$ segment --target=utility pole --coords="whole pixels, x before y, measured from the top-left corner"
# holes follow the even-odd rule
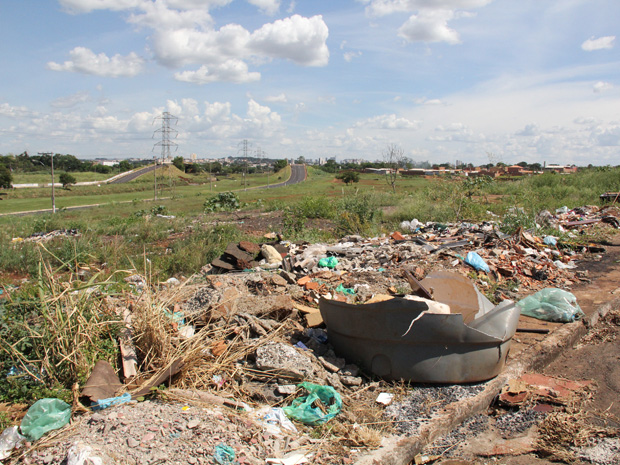
[[[154,200],[157,200],[157,158],[158,157],[154,156],[154,167],[155,165],[153,172],[154,170]]]
[[[176,138],[179,132],[171,127],[171,123],[174,121],[175,126],[178,122],[178,118],[170,113],[165,111],[161,116],[155,117],[153,122],[158,119],[161,119],[161,128],[154,131],[153,139],[157,133],[161,133],[161,141],[154,144],[152,151],[154,151],[157,146],[161,146],[161,152],[162,166],[167,158],[170,158],[170,147],[175,147],[176,151],[179,145],[171,141],[171,138]],[[157,198],[156,191],[156,180],[157,160],[155,163],[155,199]]]
[[[47,156],[48,154],[51,158],[51,177],[52,181],[51,188],[52,212],[52,213],[56,213],[55,198],[54,166],[54,154],[51,152],[39,152],[38,154],[42,156]]]

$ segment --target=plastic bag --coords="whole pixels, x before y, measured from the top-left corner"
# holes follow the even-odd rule
[[[584,316],[584,314],[577,302],[575,296],[570,292],[555,288],[546,288],[536,293],[521,300],[517,304],[521,310],[521,314],[543,320],[555,322],[572,322]]]
[[[215,449],[213,457],[216,462],[221,465],[233,464],[235,459],[235,452],[233,448],[225,444],[221,443],[215,447]]]
[[[342,407],[342,401],[340,396],[336,390],[329,386],[323,386],[307,382],[303,382],[298,385],[308,391],[309,395],[294,400],[291,405],[283,408],[284,412],[290,418],[301,422],[308,425],[320,425],[330,420],[340,412]],[[323,402],[326,412],[317,407],[312,407],[315,401]]]
[[[339,292],[346,295],[355,295],[355,290],[352,288],[345,288],[341,283],[335,290],[335,292]]]
[[[546,236],[545,238],[544,236],[543,242],[547,245],[553,246],[557,246],[557,238],[556,238],[553,236]]]
[[[469,252],[465,259],[465,263],[471,266],[475,269],[479,271],[489,272],[490,270],[488,266],[484,260],[475,252]]]
[[[10,456],[11,452],[14,448],[19,447],[26,438],[19,434],[17,426],[13,426],[5,429],[0,436],[0,461]]]
[[[67,424],[71,418],[71,406],[59,399],[49,398],[39,400],[29,408],[21,423],[21,430],[22,434],[32,441],[36,441],[46,433],[53,430],[58,429]]]
[[[334,268],[338,265],[338,261],[336,257],[327,257],[325,258],[321,258],[318,263],[319,268],[320,267],[325,267],[333,269]]]
[[[257,417],[264,427],[267,432],[275,436],[281,436],[283,432],[282,430],[286,430],[290,432],[298,432],[295,426],[285,414],[282,408],[276,407],[265,407],[255,412],[253,416]]]

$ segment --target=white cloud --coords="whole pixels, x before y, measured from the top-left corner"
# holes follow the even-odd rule
[[[178,80],[199,84],[223,81],[242,83],[260,80],[260,73],[248,71],[248,63],[264,63],[274,59],[286,59],[304,66],[326,66],[329,60],[329,51],[327,46],[328,28],[320,15],[309,17],[294,15],[265,24],[252,32],[237,24],[231,23],[216,29],[214,21],[209,12],[211,8],[227,5],[233,0],[61,0],[63,6],[73,12],[87,12],[100,9],[121,10],[132,10],[126,21],[153,30],[151,50],[159,63],[171,68],[178,68],[190,65],[198,65],[196,70],[178,70],[174,77]],[[124,58],[119,55],[109,58],[104,54],[95,55],[91,50],[77,46],[71,53],[71,60],[61,64],[50,62],[47,67],[54,70],[74,71],[105,76],[133,76],[141,71],[144,61],[133,53]],[[275,14],[279,10],[281,0],[246,0],[266,14]]]
[[[605,128],[597,128],[594,132],[593,130],[592,136],[596,144],[604,147],[609,146],[613,147],[620,146],[620,126],[615,125]]]
[[[287,99],[286,94],[282,93],[278,95],[268,96],[264,98],[265,101],[270,102],[277,103],[275,102],[286,103]]]
[[[345,61],[350,62],[355,58],[362,56],[362,52],[358,51],[351,51],[349,52],[345,52],[343,55]]]
[[[419,128],[422,122],[418,121],[413,121],[402,117],[398,117],[394,114],[387,115],[381,115],[362,121],[356,123],[354,127],[368,127],[380,129],[412,129],[414,130]]]
[[[258,7],[260,11],[268,15],[273,15],[279,11],[280,5],[280,0],[248,0],[249,3],[253,5]]]
[[[76,47],[70,52],[71,60],[60,64],[53,62],[48,62],[47,67],[54,71],[66,71],[83,73],[106,77],[134,77],[142,71],[144,63],[143,59],[133,52],[124,57],[118,54],[110,58],[104,52],[97,55],[89,49],[82,47]]]
[[[144,3],[144,0],[59,0],[59,3],[68,11],[76,13],[85,13],[97,10],[107,9],[117,11],[125,10],[135,8]]]
[[[424,9],[438,9],[449,10],[479,8],[492,2],[494,0],[357,0],[368,5],[365,10],[369,16],[384,16],[394,13],[418,11]]]
[[[494,0],[357,0],[367,5],[366,14],[371,17],[379,17],[397,13],[414,13],[409,18],[398,30],[398,36],[410,42],[444,42],[452,44],[460,44],[460,38],[458,32],[448,26],[448,22],[456,17],[465,18],[471,18],[475,14],[461,10],[483,7]]]
[[[22,117],[31,116],[37,113],[34,113],[25,106],[13,106],[7,103],[0,103],[0,116],[4,116],[12,118],[18,118]]]
[[[439,99],[429,99],[425,97],[421,97],[423,98],[418,98],[414,99],[414,103],[415,103],[419,105],[441,105],[444,103]]]
[[[592,51],[604,49],[610,49],[614,47],[615,36],[603,36],[605,37],[596,38],[592,37],[588,39],[582,43],[581,48],[586,51]]]
[[[521,130],[515,133],[515,135],[520,136],[535,136],[541,133],[538,125],[534,123],[526,125],[522,130]]]
[[[326,66],[329,59],[329,51],[326,44],[328,33],[328,28],[320,15],[307,18],[297,15],[289,17],[263,26],[252,34],[249,48],[259,55],[289,59],[293,62],[307,66]]]
[[[600,81],[596,83],[595,83],[593,87],[593,92],[598,93],[604,92],[613,89],[614,86],[611,83],[607,82]]]
[[[246,63],[240,60],[229,60],[224,63],[218,65],[208,66],[201,66],[197,71],[187,71],[176,73],[174,76],[176,80],[197,84],[204,84],[219,81],[224,81],[238,83],[246,83],[260,80],[260,73],[256,72],[248,72],[248,67]]]
[[[459,35],[456,31],[448,27],[448,21],[454,17],[454,12],[449,10],[437,10],[433,11],[422,11],[417,15],[412,15],[398,30],[398,35],[410,42],[446,42],[452,44],[456,44],[460,43]]]
[[[68,108],[73,107],[81,103],[88,101],[90,97],[88,91],[80,91],[71,95],[63,97],[58,98],[51,102],[51,106],[55,108]]]

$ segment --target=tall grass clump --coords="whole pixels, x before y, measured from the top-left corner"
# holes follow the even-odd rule
[[[57,276],[60,270],[52,268],[42,259],[35,284],[10,294],[7,300],[0,308],[0,376],[7,382],[0,383],[0,400],[31,402],[42,397],[53,395],[68,400],[71,396],[71,389],[75,383],[83,385],[97,360],[108,360],[114,367],[118,356],[116,339],[120,328],[119,317],[106,301],[111,282],[97,282],[98,274],[87,282],[81,282],[71,276],[62,282]]]
[[[378,230],[380,222],[382,218],[382,212],[379,207],[383,197],[372,192],[361,193],[357,192],[353,194],[346,195],[336,202],[336,221],[338,232],[343,235],[350,234],[357,234],[364,235],[369,234],[373,231]]]

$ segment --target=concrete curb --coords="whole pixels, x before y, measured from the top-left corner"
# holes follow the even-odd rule
[[[620,299],[615,299],[600,306],[589,318],[562,326],[538,343],[521,352],[519,359],[512,360],[498,376],[490,381],[482,392],[474,397],[450,404],[436,417],[431,420],[428,424],[422,427],[416,436],[401,438],[395,438],[389,443],[356,461],[354,465],[407,465],[411,463],[417,454],[421,453],[424,447],[439,438],[447,434],[470,417],[485,412],[506,383],[511,379],[517,378],[526,372],[537,370],[546,366],[554,360],[567,348],[571,347],[580,339],[610,311],[620,307]]]

